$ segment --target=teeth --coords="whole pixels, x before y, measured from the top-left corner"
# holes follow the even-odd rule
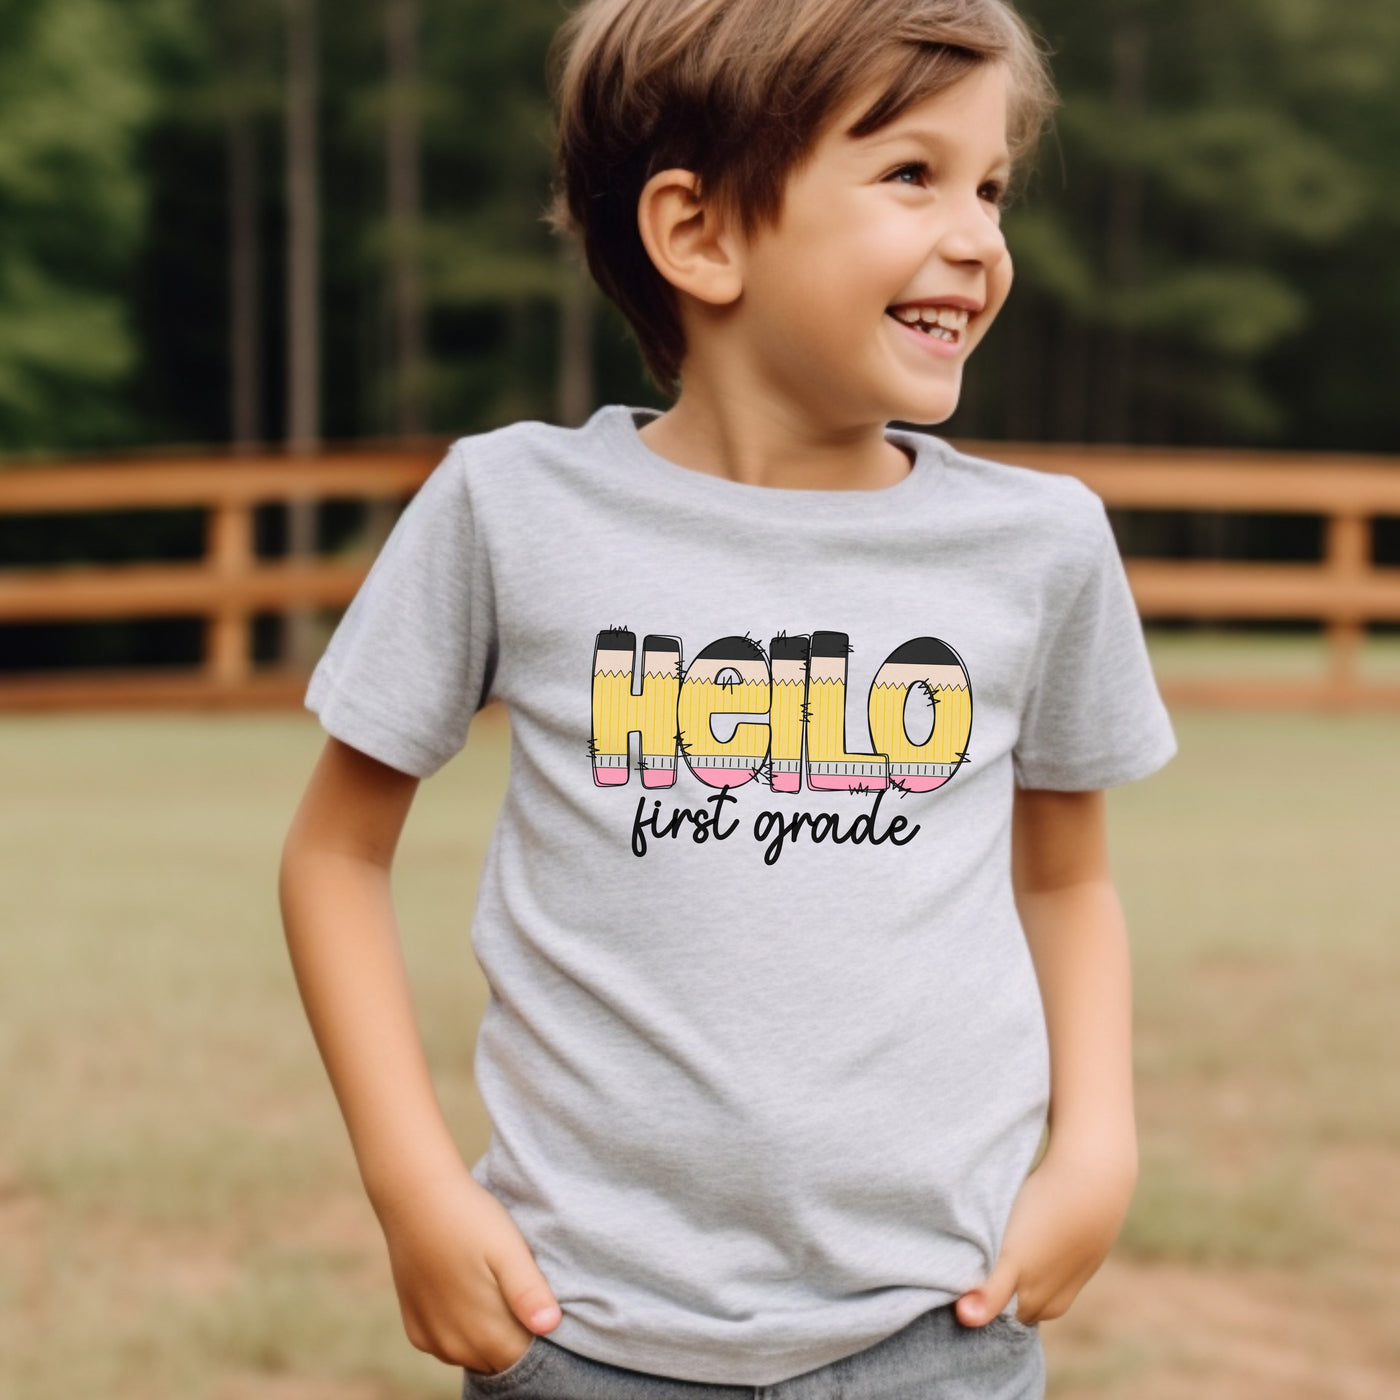
[[[937,338],[954,341],[966,329],[970,316],[967,310],[949,307],[913,306],[892,308],[892,314],[905,325],[916,326],[927,333],[943,332]]]

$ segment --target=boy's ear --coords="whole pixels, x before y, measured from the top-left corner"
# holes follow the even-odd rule
[[[671,169],[654,174],[641,191],[638,208],[639,232],[649,257],[660,274],[678,290],[713,306],[729,305],[739,298],[743,284],[742,244],[720,211],[702,197],[698,177],[689,170]]]

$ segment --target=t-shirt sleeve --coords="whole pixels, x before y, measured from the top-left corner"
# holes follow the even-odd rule
[[[1095,496],[1092,503],[1093,541],[1085,577],[1071,590],[1069,605],[1057,621],[1048,618],[1048,637],[1024,710],[1013,758],[1018,787],[1083,792],[1135,781],[1161,768],[1176,752],[1176,739],[1153,675],[1139,617],[1105,509]]]
[[[471,499],[462,443],[432,473],[402,513],[366,579],[341,620],[311,678],[305,701],[330,735],[411,776],[428,778],[464,746],[471,718],[488,696],[496,651],[495,613],[489,564]]]

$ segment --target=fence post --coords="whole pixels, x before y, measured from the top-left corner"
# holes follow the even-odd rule
[[[1371,528],[1369,518],[1360,514],[1347,513],[1330,515],[1328,522],[1326,564],[1333,579],[1357,580],[1370,568],[1371,551]],[[1351,699],[1359,683],[1359,659],[1365,635],[1364,623],[1352,608],[1332,613],[1328,623],[1331,681],[1339,700]]]
[[[207,623],[205,668],[206,676],[221,690],[236,690],[248,681],[252,668],[250,619],[244,606],[226,596],[217,604]],[[206,565],[219,581],[226,584],[242,579],[250,572],[254,560],[253,515],[251,505],[243,502],[216,501],[208,516]]]

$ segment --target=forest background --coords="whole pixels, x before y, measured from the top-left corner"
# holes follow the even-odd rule
[[[618,320],[606,307],[578,308],[579,283],[541,217],[548,193],[550,117],[544,77],[548,44],[565,8],[556,0],[349,0],[317,10],[308,0],[0,0],[0,454],[314,435],[341,439],[421,431],[460,434],[523,416],[569,417],[601,400],[654,401]],[[1400,438],[1400,268],[1393,254],[1400,228],[1400,7],[1383,0],[1024,0],[1020,7],[1048,42],[1065,105],[1007,225],[1019,287],[979,359],[950,436],[1263,445],[1389,451]],[[308,405],[292,404],[296,336],[313,340],[320,371]]]
[[[572,422],[603,401],[655,402],[623,328],[545,229],[550,123],[543,72],[557,0],[0,0],[0,467],[85,453],[456,435],[528,415]],[[432,1400],[460,1382],[405,1343],[380,1236],[296,999],[272,896],[277,847],[322,737],[307,715],[185,716],[6,716],[0,735],[0,1138],[0,1393],[22,1400],[180,1395],[192,1400]],[[1048,1332],[1053,1400],[1388,1400],[1400,1392],[1400,1078],[1393,1071],[1400,970],[1400,887],[1392,873],[1399,758],[1393,716],[1181,713],[1182,754],[1160,779],[1114,794],[1115,863],[1134,935],[1142,1183],[1121,1243],[1076,1309]],[[977,357],[948,436],[1400,452],[1400,4],[1381,0],[1019,0],[1050,47],[1065,105],[1005,224],[1019,270],[1016,292]],[[472,1040],[488,990],[462,939],[509,757],[500,717],[417,802],[401,856],[406,952],[437,1084],[469,1160],[490,1129],[472,1079]],[[202,512],[0,518],[0,567],[200,555]],[[197,661],[200,620],[0,626],[0,670]],[[1320,517],[1114,515],[1126,551],[1317,558]],[[1400,563],[1400,519],[1375,521],[1376,562]],[[260,554],[288,548],[288,519],[258,517]],[[333,549],[365,523],[324,511],[320,545]],[[260,632],[263,660],[285,639]]]
[[[550,41],[567,7],[557,0],[0,0],[0,463],[156,446],[460,435],[526,417],[579,422],[599,402],[658,403],[620,319],[589,287],[570,251],[546,227],[552,125],[545,78]],[[1393,254],[1400,231],[1400,5],[1375,0],[1022,0],[1019,6],[1049,46],[1064,105],[1006,218],[1018,287],[971,368],[960,410],[940,431],[951,437],[1393,451],[1400,440],[1400,268]],[[0,562],[10,565],[198,556],[204,543],[198,511],[0,521]],[[194,660],[202,643],[197,620],[0,628],[0,669]],[[1179,521],[1118,521],[1124,551],[1315,559],[1323,548],[1321,519],[1198,515]],[[259,552],[306,549],[295,521],[268,510],[259,521]],[[1400,528],[1377,522],[1376,561],[1400,563]],[[321,547],[335,547],[357,521],[322,515]],[[259,635],[263,660],[285,650],[276,634]]]

